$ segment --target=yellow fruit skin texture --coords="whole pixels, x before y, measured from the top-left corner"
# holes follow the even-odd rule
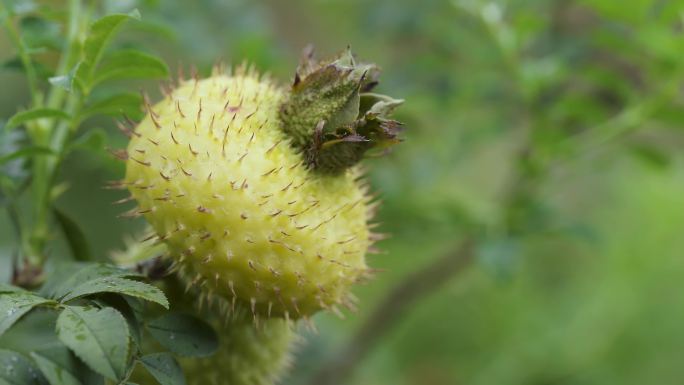
[[[242,71],[232,76],[221,75],[202,80],[185,82],[153,108],[136,129],[127,149],[128,156],[125,182],[138,204],[132,215],[143,214],[177,262],[181,274],[210,295],[216,294],[242,305],[257,315],[298,318],[310,315],[321,309],[349,303],[348,287],[367,272],[364,256],[370,244],[367,222],[370,216],[369,199],[359,180],[360,173],[355,167],[337,176],[326,176],[310,170],[304,165],[301,154],[294,150],[280,128],[278,114],[284,93],[268,79],[260,79],[254,72]]]

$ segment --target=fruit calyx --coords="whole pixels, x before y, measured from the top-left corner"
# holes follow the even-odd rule
[[[290,136],[292,145],[302,152],[310,168],[325,174],[339,174],[360,161],[366,152],[372,149],[385,149],[400,142],[397,134],[402,124],[389,118],[392,111],[403,103],[403,99],[395,99],[388,96],[369,92],[378,84],[379,69],[375,64],[357,63],[354,58],[349,47],[341,54],[331,60],[315,61],[313,54],[313,49],[309,46],[304,52],[288,96],[281,106],[280,115],[284,132]]]

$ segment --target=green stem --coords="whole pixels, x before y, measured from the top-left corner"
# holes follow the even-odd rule
[[[34,160],[34,176],[35,180],[34,191],[34,200],[35,214],[34,226],[31,236],[31,252],[33,264],[41,265],[45,262],[44,247],[48,234],[48,223],[51,206],[51,191],[56,178],[57,171],[62,159],[69,133],[79,121],[73,117],[69,122],[59,122],[49,135],[42,136],[40,145],[49,146],[57,155],[53,157],[39,157]],[[69,14],[67,46],[58,66],[57,75],[67,75],[70,70],[76,63],[80,56],[80,34],[87,22],[88,16],[82,10],[81,0],[69,0]],[[81,105],[80,95],[73,91],[68,94],[62,87],[52,86],[46,105],[52,108],[62,109],[74,116]]]
[[[69,0],[69,19],[67,27],[67,46],[65,51],[61,57],[56,72],[57,75],[67,75],[72,68],[76,63],[80,55],[80,49],[79,37],[82,24],[81,19],[81,4],[80,0]],[[62,87],[52,87],[47,100],[47,106],[51,108],[57,108],[62,105],[67,91]]]
[[[23,230],[23,225],[19,214],[16,207],[16,202],[9,202],[6,206],[7,215],[15,230],[15,234],[20,243],[21,252],[28,250],[28,241],[25,234]],[[14,267],[15,266],[13,262]]]
[[[10,18],[10,10],[4,1],[0,5],[0,13],[3,25],[6,30],[11,41],[16,48],[19,57],[25,70],[32,101],[32,108],[42,107],[42,95],[39,91],[36,72],[26,46],[22,39],[18,30]],[[47,132],[44,122],[34,122],[26,129],[35,145],[42,145],[47,134]],[[30,264],[35,264],[40,261],[30,239],[23,235],[21,240],[23,252]],[[42,162],[43,157],[35,157],[33,179],[35,185],[40,185],[44,179],[45,172]]]
[[[2,17],[2,23],[8,34],[8,36],[16,48],[19,57],[25,70],[32,101],[33,107],[40,107],[42,104],[42,96],[38,84],[36,72],[29,54],[28,49],[21,37],[18,30],[10,18],[10,13],[9,8],[3,1],[0,5],[0,17]]]

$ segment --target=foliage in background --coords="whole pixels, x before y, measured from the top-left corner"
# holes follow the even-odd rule
[[[455,239],[472,235],[478,242],[476,263],[464,274],[387,326],[387,334],[362,361],[353,384],[605,384],[680,383],[684,336],[680,330],[684,306],[678,293],[684,268],[678,232],[684,224],[682,159],[677,150],[682,146],[683,7],[679,1],[553,0],[462,1],[427,0],[333,1],[205,1],[191,2],[103,2],[107,11],[126,13],[138,6],[144,21],[128,24],[120,45],[153,47],[168,63],[196,63],[204,74],[219,56],[236,63],[246,58],[286,79],[301,47],[311,42],[327,53],[350,43],[361,57],[372,57],[385,69],[383,89],[408,99],[398,118],[407,123],[407,144],[389,158],[372,162],[370,178],[386,204],[380,212],[384,230],[395,234],[382,245],[388,252],[370,262],[383,271],[372,284],[357,291],[364,304],[359,314],[343,322],[326,315],[317,318],[320,333],[301,349],[291,383],[300,383],[338,357],[334,354],[403,275],[451,250]],[[54,201],[57,208],[81,226],[93,257],[104,260],[109,250],[121,247],[121,234],[134,232],[140,224],[110,220],[122,211],[108,203],[121,197],[98,186],[121,175],[121,167],[98,151],[71,151],[57,184],[71,189]],[[20,105],[31,105],[31,94],[22,94],[21,77],[4,74],[5,84],[17,93],[0,95],[1,116],[12,116]],[[15,238],[7,213],[0,232],[4,256],[13,255],[13,239],[22,239],[21,248],[31,250],[32,237]],[[105,128],[104,145],[118,149],[124,139],[115,135],[109,120],[93,117],[88,125]],[[20,190],[28,173],[16,159],[1,166]],[[51,234],[51,257],[70,256],[68,238]],[[23,139],[14,129],[0,140],[2,154],[14,153]],[[39,52],[46,65],[36,67],[36,77],[50,77],[55,57]],[[16,69],[22,58],[5,57],[8,70]],[[29,35],[48,46],[59,43],[35,33]],[[36,147],[27,154],[38,159],[48,154]],[[27,199],[17,201],[17,206],[34,210]],[[53,22],[32,31],[55,31]],[[39,25],[28,21],[23,30]]]

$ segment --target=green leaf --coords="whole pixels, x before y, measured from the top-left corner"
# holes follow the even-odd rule
[[[195,317],[186,314],[172,313],[168,313],[150,322],[147,327],[152,336],[163,346],[173,352],[185,356],[206,356],[211,354],[218,348],[218,338],[215,332],[211,326],[205,322]]]
[[[48,303],[53,303],[54,301],[46,299],[29,292],[21,290],[0,294],[0,335],[4,334],[10,327],[24,315],[36,306]]]
[[[20,353],[29,356],[30,352],[41,349],[47,346],[63,345],[57,338],[54,327],[57,317],[60,314],[52,309],[38,307],[34,309],[26,314],[0,337],[0,348],[9,349]]]
[[[48,343],[49,347],[41,347],[32,351],[29,353],[38,367],[51,385],[104,385],[104,377],[92,370],[84,363],[80,360],[64,345],[61,342],[57,341],[53,343]],[[54,325],[51,330],[54,334]]]
[[[154,354],[150,354],[142,357],[139,360],[154,378],[162,385],[185,385],[186,381],[184,375],[180,366],[174,357],[169,353],[158,353]]]
[[[142,97],[137,93],[121,93],[119,94],[115,94],[86,106],[79,117],[81,119],[85,119],[95,115],[101,114],[119,116],[123,113],[134,117],[140,115],[142,102]]]
[[[46,147],[36,146],[27,146],[6,155],[0,156],[0,165],[4,164],[13,160],[21,158],[30,157],[36,155],[42,155],[40,154],[51,155],[55,153],[52,150]]]
[[[130,29],[135,32],[149,36],[151,38],[160,38],[168,42],[176,42],[179,40],[178,31],[165,22],[144,19],[130,26]]]
[[[62,88],[70,93],[73,88],[74,81],[76,77],[77,73],[81,72],[82,63],[80,62],[75,65],[75,67],[69,71],[66,75],[53,76],[48,79],[49,83],[55,86]]]
[[[84,94],[88,95],[89,89],[89,81],[91,74],[91,66],[87,63],[83,61],[80,61],[75,69],[73,76],[72,83],[76,83],[80,90],[84,91]]]
[[[0,187],[3,191],[0,191],[0,204],[6,203],[10,200],[15,200],[19,191],[24,189],[20,186],[28,186],[30,176],[27,169],[25,159],[20,158],[13,161],[0,165]],[[3,126],[4,122],[0,121],[0,154],[8,154],[20,150],[25,144],[27,137],[26,132],[18,130],[5,130]]]
[[[96,67],[103,53],[111,39],[124,22],[130,19],[140,19],[139,11],[135,10],[128,14],[112,14],[104,16],[93,23],[90,27],[83,47],[84,57],[84,61],[93,69]]]
[[[8,350],[0,349],[0,384],[5,385],[42,385],[47,383],[37,368],[33,365],[29,359],[18,353]]]
[[[16,127],[29,121],[32,121],[37,119],[46,118],[68,119],[71,117],[65,112],[57,109],[45,108],[36,108],[30,110],[22,111],[17,113],[9,119],[6,125],[6,129],[11,129]]]
[[[20,288],[15,286],[3,283],[0,283],[0,294],[5,293],[21,291],[24,290]]]
[[[79,263],[71,261],[57,261],[54,259],[48,261],[45,274],[46,278],[45,282],[38,292],[42,296],[54,299],[59,298],[58,291],[61,290],[66,280],[69,279],[80,270],[89,264],[83,263]]]
[[[40,291],[46,295],[56,299],[60,299],[68,294],[79,285],[83,283],[101,278],[126,277],[140,277],[140,274],[110,265],[99,263],[71,263],[61,265],[55,272],[55,279],[49,278],[45,288]]]
[[[136,347],[140,347],[142,339],[141,316],[136,311],[131,304],[140,302],[137,299],[129,297],[124,297],[113,294],[105,295],[92,301],[101,307],[112,307],[119,311],[123,315],[127,322],[129,327],[129,330],[132,340]]]
[[[156,78],[163,78],[168,76],[169,72],[168,68],[164,62],[156,57],[137,50],[120,50],[113,53],[107,57],[106,61],[98,70],[96,75],[91,83],[91,87],[108,80],[124,79],[145,78],[151,79]]]
[[[103,54],[114,35],[124,22],[130,19],[140,19],[139,11],[135,10],[128,14],[113,14],[107,15],[95,21],[90,27],[83,45],[84,58],[81,62],[77,72],[75,72],[76,79],[84,94],[89,94],[94,85],[92,82],[94,75]]]
[[[109,379],[116,381],[122,379],[126,373],[130,341],[127,323],[122,315],[113,308],[105,308],[101,309],[76,306],[67,306],[59,316],[56,323],[56,331],[59,339],[67,346],[83,361],[94,370]]]
[[[169,304],[163,292],[157,287],[141,282],[119,277],[97,277],[77,285],[65,296],[60,300],[64,303],[82,297],[94,294],[103,293],[117,293],[139,298],[149,301],[157,303],[168,309]]]
[[[64,234],[74,259],[80,261],[87,261],[92,260],[92,256],[90,250],[87,240],[79,225],[61,210],[54,208],[53,211],[60,227]]]
[[[51,385],[82,385],[78,378],[79,370],[82,370],[75,358],[65,346],[56,346],[50,348],[42,349],[38,351],[31,352],[31,356],[40,370]]]

